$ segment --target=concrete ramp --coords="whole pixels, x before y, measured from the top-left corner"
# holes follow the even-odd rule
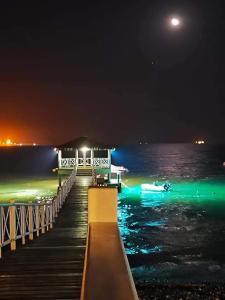
[[[138,300],[137,294],[133,279],[120,235],[117,222],[117,188],[93,187],[88,190],[88,218],[89,226],[88,241],[86,251],[85,265],[84,270],[81,300]]]

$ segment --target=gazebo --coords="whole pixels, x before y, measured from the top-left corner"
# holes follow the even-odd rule
[[[75,168],[82,169],[90,169],[101,170],[100,174],[101,173],[110,173],[111,167],[111,152],[116,149],[111,145],[100,143],[86,137],[80,137],[61,145],[57,146],[58,156],[58,169],[62,171],[70,170]]]

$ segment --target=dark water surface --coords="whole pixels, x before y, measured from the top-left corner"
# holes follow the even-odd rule
[[[220,145],[162,144],[160,145],[142,145],[135,147],[120,148],[113,152],[113,163],[126,166],[130,171],[123,179],[124,187],[123,192],[119,197],[119,224],[136,283],[146,282],[150,284],[165,283],[176,284],[194,282],[225,282],[225,169],[222,164],[225,160],[225,146]],[[57,185],[57,179],[52,170],[57,164],[56,154],[51,147],[22,147],[20,148],[0,148],[0,200],[10,194],[20,192],[23,200],[28,192],[33,198],[41,191],[51,195],[55,190]],[[140,189],[140,183],[151,183],[155,181],[162,182],[169,181],[172,185],[172,191],[167,193],[142,193]]]
[[[0,147],[0,177],[1,179],[5,177],[13,178],[17,178],[20,176],[48,176],[52,174],[52,168],[57,167],[57,156],[55,151],[54,151],[53,147],[43,146],[29,147],[31,146],[24,146],[22,147]]]
[[[177,144],[167,145],[150,145],[119,149],[113,154],[115,162],[125,165],[130,171],[123,181],[126,186],[119,198],[119,218],[120,228],[134,277],[137,283],[143,282],[153,284],[180,284],[208,282],[225,282],[225,169],[222,164],[225,160],[225,146],[205,145]],[[172,185],[172,191],[167,193],[152,192],[146,193],[141,192],[140,183],[151,183],[155,181],[162,182],[169,181]]]

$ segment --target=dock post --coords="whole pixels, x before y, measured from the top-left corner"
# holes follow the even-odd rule
[[[49,223],[50,217],[49,219],[50,211],[50,206],[49,208],[48,204],[45,205],[46,211],[46,231],[49,231]]]
[[[62,185],[62,181],[60,173],[58,176],[58,185],[60,189]]]
[[[45,209],[43,204],[41,207],[41,233],[44,234],[45,232]]]
[[[11,204],[9,208],[9,218],[10,234],[10,245],[11,251],[15,251],[16,249],[16,208],[14,204],[16,202],[12,200],[13,201],[10,201]]]
[[[33,211],[32,202],[29,202],[28,209],[28,217],[29,223],[28,221],[29,227],[29,240],[33,240]]]
[[[22,206],[20,209],[20,218],[21,228],[22,244],[23,246],[25,243],[25,237],[26,229],[25,214],[25,206]]]
[[[36,206],[35,209],[35,216],[36,230],[36,234],[38,238],[39,236],[39,230],[40,226],[39,215],[39,211],[40,207],[38,206]]]
[[[53,208],[53,222],[55,222],[56,214],[56,200],[57,202],[56,198],[56,196],[53,200],[52,204]]]
[[[50,207],[50,229],[54,228],[53,227],[53,203],[51,203],[49,209]]]

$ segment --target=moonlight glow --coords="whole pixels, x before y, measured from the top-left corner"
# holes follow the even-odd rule
[[[180,20],[177,18],[172,18],[171,21],[171,25],[175,27],[179,26],[180,24]]]

